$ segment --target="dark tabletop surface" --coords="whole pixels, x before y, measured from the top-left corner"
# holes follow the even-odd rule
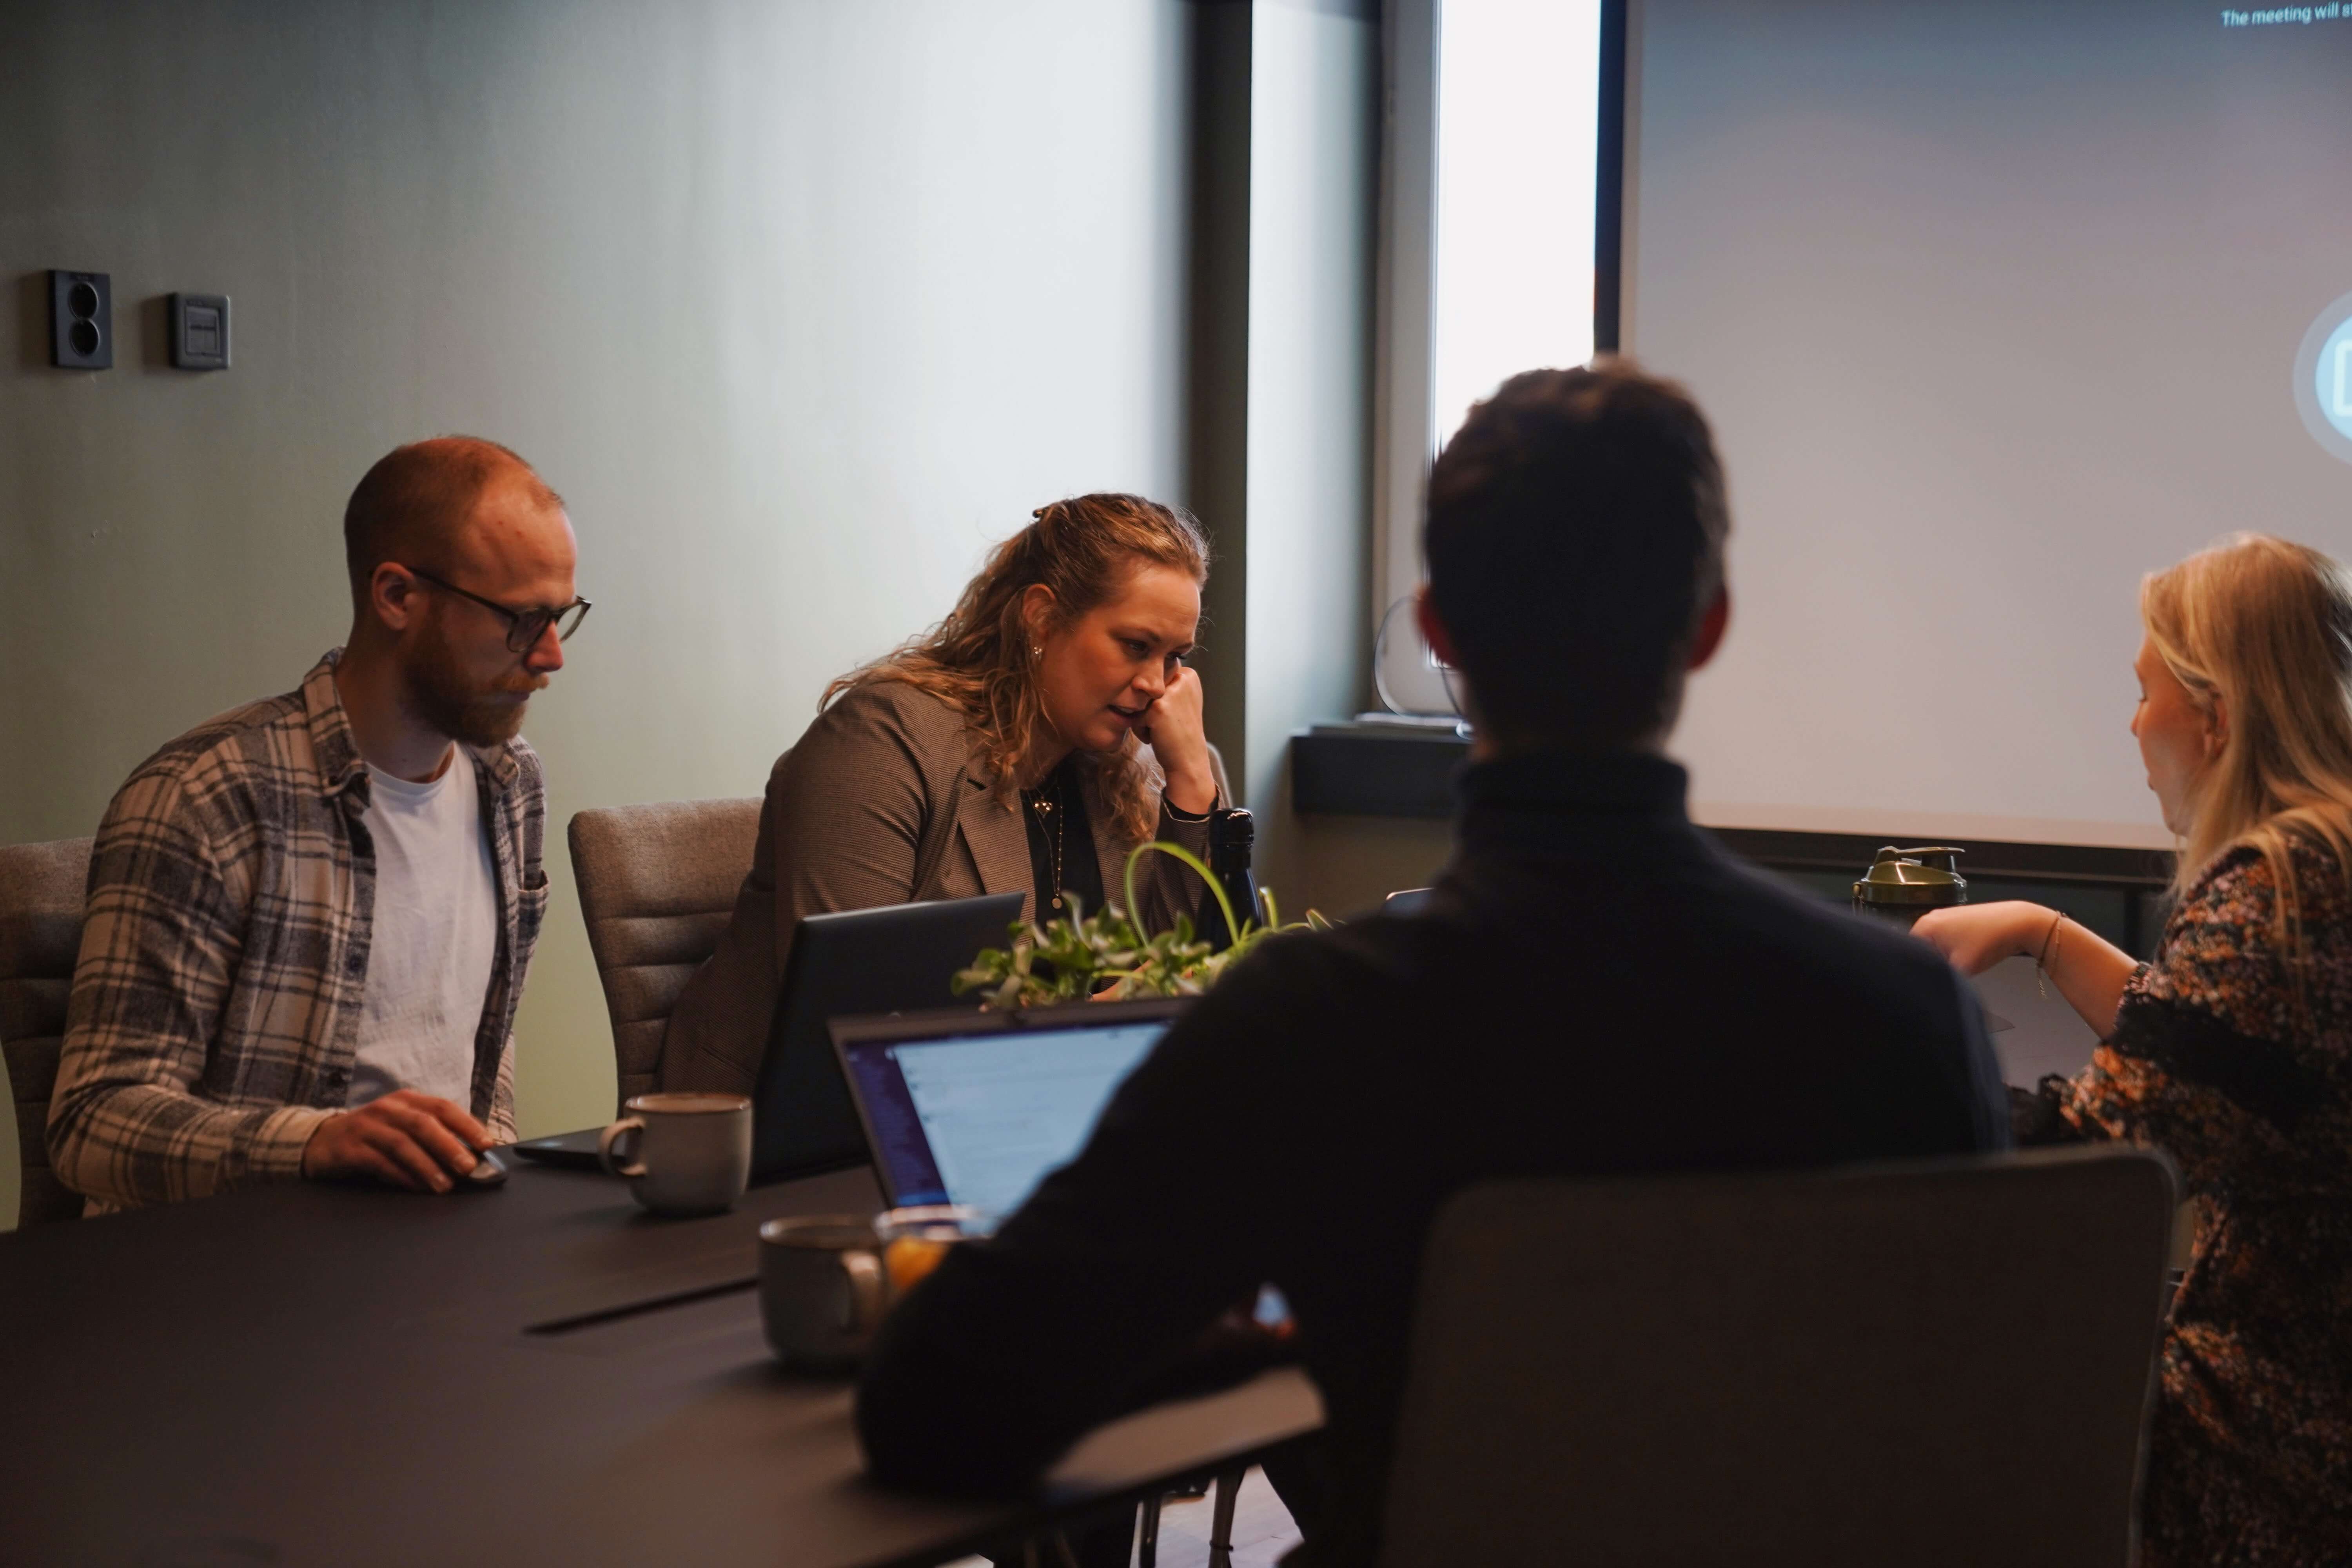
[[[751,1191],[730,1215],[677,1221],[644,1215],[617,1180],[521,1163],[504,1187],[437,1198],[366,1187],[282,1186],[0,1237],[0,1556],[12,1563],[352,1564],[437,1561],[913,1565],[953,1558],[991,1535],[1265,1447],[1315,1427],[1321,1414],[1310,1384],[1286,1371],[1205,1400],[1159,1407],[1097,1432],[1070,1455],[1034,1499],[982,1506],[889,1493],[866,1482],[849,1423],[849,1385],[783,1373],[761,1340],[755,1289],[757,1225],[776,1215],[873,1211],[880,1197],[864,1167]]]

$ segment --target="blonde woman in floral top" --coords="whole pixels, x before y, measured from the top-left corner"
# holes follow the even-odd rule
[[[2143,693],[2132,725],[2167,824],[2182,840],[2174,910],[2153,963],[2140,964],[2056,911],[2016,901],[1931,913],[1916,929],[1969,973],[2019,953],[2034,957],[2103,1040],[2081,1076],[2044,1079],[2037,1096],[2013,1091],[2022,1142],[2122,1138],[2167,1150],[2203,1203],[2205,1218],[2165,1337],[2143,1496],[2142,1568],[2352,1563],[2352,585],[2328,557],[2277,539],[2242,534],[2147,580],[2140,601],[2146,637],[2135,665]]]

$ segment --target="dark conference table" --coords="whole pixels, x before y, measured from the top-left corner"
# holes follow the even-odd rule
[[[1303,1374],[1276,1371],[1226,1393],[1146,1410],[1089,1435],[1031,1499],[983,1505],[894,1493],[866,1480],[850,1423],[850,1385],[785,1373],[761,1339],[755,1279],[757,1225],[778,1215],[874,1210],[879,1194],[864,1167],[751,1191],[730,1215],[682,1221],[644,1216],[616,1180],[519,1162],[503,1188],[438,1198],[362,1187],[293,1184],[0,1237],[0,1557],[13,1563],[251,1564],[709,1563],[872,1568],[950,1562],[987,1542],[1264,1453],[1319,1426],[1320,1404]]]

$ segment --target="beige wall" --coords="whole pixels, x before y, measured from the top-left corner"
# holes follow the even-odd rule
[[[1370,402],[1381,70],[1379,8],[1368,0],[1258,0],[1258,4],[1198,6],[1191,395],[1189,486],[1218,535],[1219,564],[1207,596],[1202,669],[1212,737],[1221,744],[1242,801],[1256,813],[1258,878],[1295,912],[1311,879],[1304,826],[1289,809],[1286,757],[1292,733],[1357,710],[1368,701]]]
[[[520,1020],[520,1118],[528,1133],[602,1121],[614,1088],[609,1036],[562,847],[561,825],[584,805],[755,793],[831,675],[937,618],[991,541],[1049,497],[1105,486],[1175,495],[1182,468],[1183,8],[1153,0],[473,1],[469,3],[15,0],[0,73],[0,843],[88,834],[121,776],[158,742],[225,706],[289,689],[347,625],[336,524],[350,485],[390,445],[437,431],[474,431],[516,446],[570,499],[593,614],[527,731],[548,762],[555,906]],[[110,270],[120,340],[113,371],[48,369],[41,268]],[[160,297],[177,289],[233,296],[235,369],[200,375],[165,368]],[[0,1225],[15,1215],[14,1129],[0,1127]]]
[[[1285,4],[1255,6],[1252,33],[1246,522],[1246,710],[1236,788],[1263,821],[1262,880],[1280,889],[1307,881],[1302,826],[1288,809],[1287,747],[1294,731],[1356,711],[1367,700],[1370,641],[1366,613],[1370,526],[1371,294],[1379,118],[1379,25],[1369,5]]]
[[[1430,886],[1452,853],[1452,824],[1446,821],[1330,816],[1297,817],[1298,860],[1303,890],[1281,889],[1283,917],[1295,921],[1309,906],[1335,921],[1378,909],[1391,892]]]

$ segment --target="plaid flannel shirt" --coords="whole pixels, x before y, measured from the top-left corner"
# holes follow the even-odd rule
[[[299,1178],[303,1149],[320,1122],[344,1107],[352,1081],[369,959],[375,884],[374,847],[363,821],[371,784],[332,679],[340,648],[313,667],[298,691],[228,712],[178,738],[138,768],[112,801],[94,843],[86,918],[47,1131],[50,1161],[62,1181],[89,1198],[89,1212],[180,1200],[255,1183]],[[511,1019],[549,897],[541,859],[545,796],[538,756],[521,740],[472,752],[500,896],[499,945],[476,1037],[470,1111],[503,1141],[513,1138]]]

